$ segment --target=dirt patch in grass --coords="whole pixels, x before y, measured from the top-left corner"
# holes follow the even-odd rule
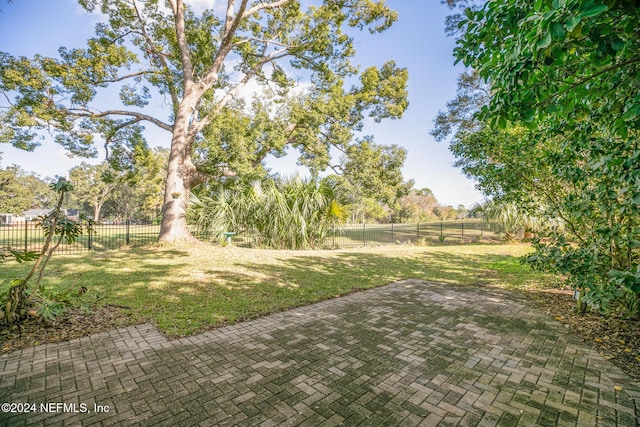
[[[20,330],[10,330],[4,329],[0,330],[0,344],[2,353],[6,353],[36,345],[66,341],[117,328],[134,324],[133,317],[121,307],[110,305],[105,305],[96,308],[89,312],[78,309],[73,309],[53,321],[37,318],[31,318],[24,322]]]

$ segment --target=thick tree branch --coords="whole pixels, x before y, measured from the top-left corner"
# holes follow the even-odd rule
[[[231,42],[241,20],[240,15],[244,12],[248,0],[242,0],[238,13],[234,18],[235,0],[228,0],[225,24],[225,28],[220,45],[216,53],[213,63],[200,83],[200,92],[204,93],[210,89],[217,82],[219,74],[223,66],[227,56],[231,51],[233,45]]]
[[[172,126],[159,120],[154,117],[142,113],[123,110],[109,110],[102,112],[96,112],[86,109],[70,109],[66,111],[70,116],[81,118],[81,117],[92,118],[97,118],[115,115],[116,116],[124,116],[133,117],[132,123],[140,121],[147,121],[154,124],[162,129],[172,132],[173,128]]]
[[[277,51],[266,57],[261,61],[240,80],[233,89],[226,93],[222,99],[217,104],[215,109],[199,121],[193,124],[189,132],[189,138],[191,139],[206,127],[211,121],[214,115],[219,113],[233,98],[237,96],[240,92],[252,78],[256,76],[263,66],[275,60],[289,55],[288,49],[282,49],[284,50]]]
[[[244,19],[262,10],[272,9],[277,8],[289,2],[291,0],[280,0],[270,3],[264,3],[258,4],[252,7],[245,12],[241,15],[241,19]]]
[[[224,36],[225,36],[231,32],[231,29],[234,22],[234,18],[235,0],[228,0],[227,7],[225,23],[225,27]],[[246,7],[246,0],[243,0],[243,6]]]
[[[107,83],[114,83],[123,81],[132,78],[145,75],[154,74],[156,73],[153,71],[148,70],[145,70],[133,73],[132,73],[114,78],[115,79],[110,79],[90,82],[94,85],[99,85]]]
[[[182,0],[170,0],[174,15],[177,40],[180,52],[183,71],[183,75],[185,83],[185,88],[193,83],[193,67],[189,47],[186,38],[186,30],[184,16],[184,5]]]
[[[154,56],[162,66],[164,69],[167,80],[167,84],[172,101],[174,109],[175,110],[179,104],[178,93],[176,89],[175,84],[171,70],[167,62],[165,54],[157,49],[153,40],[149,35],[146,29],[145,22],[140,13],[136,3],[134,1],[134,7],[139,24],[140,22],[141,33],[140,33],[145,40],[147,44],[146,52]]]

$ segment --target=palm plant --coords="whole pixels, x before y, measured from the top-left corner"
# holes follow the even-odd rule
[[[331,177],[320,180],[316,179],[305,180],[296,175],[290,178],[268,179],[254,182],[238,190],[219,189],[213,197],[198,198],[194,195],[191,200],[200,230],[213,234],[216,238],[220,239],[224,231],[233,230],[251,237],[253,245],[261,247],[296,249],[312,248],[321,245],[328,233],[335,230],[337,225],[345,220],[347,214],[344,194],[338,180]]]
[[[491,222],[497,226],[497,231],[505,241],[512,241],[523,235],[525,231],[536,232],[542,227],[542,219],[538,216],[529,213],[513,202],[502,202],[488,201],[482,207],[482,214],[484,222]]]

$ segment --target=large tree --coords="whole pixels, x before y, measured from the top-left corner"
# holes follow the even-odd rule
[[[407,72],[390,62],[379,69],[370,68],[363,71],[356,85],[358,69],[350,63],[355,53],[350,31],[366,29],[373,33],[387,29],[396,19],[396,14],[386,6],[384,0],[327,0],[310,5],[297,0],[228,0],[225,5],[196,15],[180,0],[111,0],[78,0],[88,12],[100,11],[107,19],[96,26],[96,34],[83,49],[60,48],[60,58],[49,58],[38,55],[31,59],[0,53],[0,91],[9,102],[1,114],[0,140],[25,149],[32,149],[39,131],[47,130],[54,133],[56,140],[74,154],[91,155],[95,152],[94,139],[97,135],[112,155],[130,155],[145,145],[141,124],[150,123],[170,133],[171,139],[160,238],[165,241],[190,238],[186,223],[186,208],[189,192],[207,176],[223,176],[229,173],[230,162],[199,162],[198,148],[209,135],[216,135],[215,126],[249,83],[254,82],[289,102],[286,126],[277,129],[277,140],[266,150],[280,152],[284,142],[302,150],[301,163],[320,170],[328,165],[330,146],[337,146],[345,151],[367,115],[377,120],[400,117],[406,107],[406,88]],[[146,107],[150,96],[165,96],[170,111],[166,116],[154,114]],[[116,88],[120,94],[120,104],[106,105],[96,102],[103,88]],[[298,78],[311,82],[310,88],[295,96],[289,96]]]
[[[562,226],[551,228],[547,236],[536,243],[536,253],[528,259],[535,266],[565,274],[571,284],[581,292],[581,298],[593,308],[604,311],[615,301],[622,302],[629,313],[640,314],[640,187],[640,150],[638,146],[640,126],[640,82],[640,7],[635,0],[539,0],[528,2],[516,0],[494,0],[485,2],[466,2],[477,6],[466,10],[463,18],[457,20],[461,33],[455,54],[490,87],[488,101],[476,117],[480,126],[470,132],[457,133],[452,146],[467,172],[479,178],[486,192],[524,204],[545,201],[545,213],[551,218],[560,217]]]
[[[166,167],[169,155],[167,149],[157,147],[152,150],[146,151],[143,155],[137,156],[135,164],[124,170],[111,170],[104,178],[115,185],[105,208],[105,214],[113,216],[120,220],[158,220],[162,207]]]
[[[55,193],[49,187],[47,183],[34,174],[26,172],[18,166],[13,165],[4,169],[0,169],[0,213],[7,214],[22,215],[24,211],[33,208],[52,208],[55,204]]]
[[[109,163],[104,162],[94,166],[83,161],[80,165],[72,168],[69,172],[69,178],[74,188],[74,200],[86,205],[92,212],[94,221],[99,221],[102,208],[109,199],[116,185],[112,180],[108,179]]]

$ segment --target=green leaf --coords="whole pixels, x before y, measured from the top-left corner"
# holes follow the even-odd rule
[[[551,33],[546,33],[543,37],[543,38],[538,41],[536,45],[538,48],[543,49],[547,48],[551,43],[552,39],[552,37]]]
[[[566,35],[566,31],[562,24],[558,23],[552,23],[551,26],[551,35],[554,40],[559,41],[563,41]]]
[[[534,109],[530,109],[523,112],[523,117],[526,123],[527,122],[531,122],[535,120],[536,118],[536,112]]]
[[[612,49],[617,52],[620,52],[625,46],[625,42],[618,37],[616,35],[611,42],[610,44]]]
[[[636,193],[633,197],[633,201],[636,205],[640,205],[640,192],[638,193]]]
[[[633,105],[625,111],[622,117],[626,122],[631,121],[633,120],[640,115],[640,103],[636,103],[638,104]]]
[[[581,10],[580,12],[577,16],[581,18],[589,17],[593,17],[598,15],[608,10],[608,6],[604,5],[589,5],[584,8],[584,10],[581,6]]]
[[[578,25],[581,21],[581,18],[577,16],[571,16],[566,20],[565,24],[567,32],[572,32]]]
[[[542,8],[543,2],[543,0],[536,0],[534,4],[534,9],[536,12],[540,12]]]
[[[527,121],[524,123],[526,128],[530,130],[536,130],[538,127],[538,123],[534,120],[530,121]]]
[[[505,129],[507,125],[507,123],[506,119],[502,116],[500,116],[497,121],[497,126],[501,129]]]

